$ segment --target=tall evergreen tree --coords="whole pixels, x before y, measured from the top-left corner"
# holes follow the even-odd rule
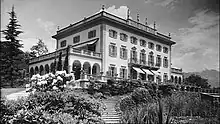
[[[57,70],[60,71],[62,70],[62,52],[60,52],[59,55],[58,63],[57,64]]]
[[[24,32],[20,30],[21,25],[18,24],[18,22],[15,11],[14,12],[14,7],[13,5],[11,12],[8,12],[8,13],[10,17],[9,19],[9,23],[6,27],[6,29],[1,31],[5,36],[4,38],[8,41],[5,41],[3,49],[1,50],[3,54],[1,54],[1,75],[5,75],[2,78],[2,80],[6,82],[10,82],[11,87],[13,87],[13,83],[19,78],[19,68],[17,62],[21,61],[22,59],[20,55],[21,54],[23,54],[23,51],[18,48],[22,48],[22,44],[19,42],[22,41],[18,39],[18,36]]]
[[[67,46],[66,52],[66,56],[64,62],[63,70],[67,71],[66,72],[66,73],[70,73],[68,71],[68,63],[69,65],[68,61],[69,51],[69,46]]]

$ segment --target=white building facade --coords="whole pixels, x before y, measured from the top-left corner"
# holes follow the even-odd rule
[[[171,82],[175,83],[176,84],[182,84],[183,80],[184,76],[183,78],[183,73],[182,68],[180,68],[172,67],[171,70]]]
[[[54,62],[56,62],[60,53],[62,54],[62,59],[63,63],[66,56],[68,56],[68,72],[74,71],[76,79],[79,79],[82,72],[88,75],[95,76],[99,75],[108,77],[112,77],[124,79],[144,80],[158,82],[165,82],[171,79],[171,46],[176,43],[170,39],[172,38],[160,33],[155,29],[130,19],[123,19],[104,11],[100,12],[71,25],[60,30],[52,37],[56,39],[56,52],[50,53],[30,60],[29,71],[31,75],[38,73],[42,74],[51,72],[54,68]]]

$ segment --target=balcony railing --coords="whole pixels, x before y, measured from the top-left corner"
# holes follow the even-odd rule
[[[92,51],[82,49],[82,50],[74,48],[73,47],[70,53],[73,53],[81,55],[89,56],[99,58],[101,58],[101,53],[99,53]]]
[[[60,52],[62,52],[62,54],[66,54],[66,49],[62,49],[60,50],[59,50],[55,52],[50,53],[36,57],[29,60],[29,63],[32,63],[44,60],[52,58],[56,56],[58,57]]]
[[[152,61],[148,61],[140,59],[134,58],[130,58],[129,63],[134,64],[145,66],[159,68],[160,66],[160,64],[159,66],[157,62],[156,64]]]
[[[59,53],[62,52],[62,55],[65,55],[67,50],[65,49],[67,48],[59,50],[58,51],[47,54],[37,57],[34,58],[29,60],[29,63],[32,63],[45,60],[50,59],[56,57],[58,58],[59,57]],[[92,57],[97,58],[101,58],[101,53],[97,53],[92,51],[86,50],[82,50],[74,48],[70,48],[69,54],[70,53],[81,55]]]
[[[176,73],[181,73],[179,74],[183,73],[182,70],[183,69],[179,69],[171,68],[171,72]]]

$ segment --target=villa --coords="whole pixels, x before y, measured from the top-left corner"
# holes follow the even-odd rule
[[[157,31],[155,22],[153,28],[148,26],[147,22],[143,24],[139,22],[139,15],[137,16],[137,20],[135,21],[129,18],[129,11],[126,19],[121,18],[107,12],[102,7],[102,11],[89,17],[83,19],[62,29],[58,30],[56,34],[51,37],[56,39],[56,51],[51,53],[34,58],[29,61],[29,71],[31,75],[39,73],[41,75],[51,72],[55,68],[53,63],[58,61],[59,54],[61,54],[63,63],[66,56],[68,56],[68,72],[74,72],[75,76],[75,79],[80,79],[82,71],[85,75],[95,76],[100,76],[113,77],[121,79],[134,79],[140,80],[153,81],[158,83],[170,80],[174,81],[177,78],[170,75],[176,70],[171,68],[171,49],[175,42],[171,40],[171,36],[162,34]],[[182,77],[178,78],[181,82]]]

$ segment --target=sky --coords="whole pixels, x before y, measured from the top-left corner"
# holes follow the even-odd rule
[[[126,19],[127,10],[130,9],[130,14],[132,19],[136,20],[138,13],[140,16],[140,21],[144,23],[146,17],[149,25],[152,26],[154,21],[156,21],[156,27],[159,32],[166,34],[171,33],[172,40],[177,43],[172,48],[172,66],[175,67],[182,68],[184,72],[198,72],[207,69],[219,70],[219,0],[1,0],[1,30],[4,30],[9,21],[9,16],[7,12],[10,12],[13,4],[17,15],[21,30],[25,32],[18,37],[22,40],[24,51],[29,51],[31,47],[38,42],[38,39],[42,39],[46,44],[50,52],[55,50],[56,41],[51,36],[57,33],[56,32],[59,25],[60,29],[91,15],[95,14],[101,10],[102,5],[105,5],[105,9],[109,12]],[[1,33],[1,40],[4,40],[2,35]]]

